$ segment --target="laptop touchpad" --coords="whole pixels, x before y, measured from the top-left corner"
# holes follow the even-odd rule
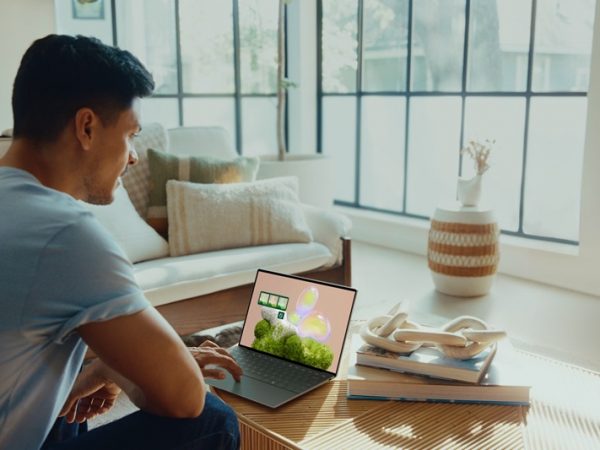
[[[207,383],[216,388],[242,396],[251,400],[255,400],[272,407],[277,406],[289,400],[291,391],[271,385],[251,377],[243,376],[240,382],[236,382],[228,372],[223,380],[209,378],[205,379]]]

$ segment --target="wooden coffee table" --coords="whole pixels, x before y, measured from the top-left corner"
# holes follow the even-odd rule
[[[507,449],[524,448],[521,430],[524,415],[521,407],[482,405],[465,405],[359,400],[346,400],[346,382],[340,379],[334,381],[286,405],[274,410],[221,391],[216,392],[220,397],[234,408],[238,415],[242,440],[242,449],[250,450],[309,449],[325,449],[420,448],[502,448]]]
[[[310,449],[354,449],[399,448],[422,449],[477,448],[526,449],[572,448],[576,444],[581,448],[600,448],[600,374],[530,354],[531,367],[544,374],[543,380],[532,389],[532,402],[530,407],[488,405],[352,400],[346,399],[346,381],[337,379],[288,404],[273,410],[221,391],[215,392],[235,409],[239,418],[243,450]]]

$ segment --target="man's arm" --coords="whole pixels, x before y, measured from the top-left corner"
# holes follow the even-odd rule
[[[150,307],[140,312],[101,322],[88,323],[79,327],[78,331],[82,338],[112,372],[108,371],[103,375],[120,385],[140,409],[159,415],[174,417],[196,417],[202,412],[206,390],[202,374],[198,365],[173,329],[155,309]]]

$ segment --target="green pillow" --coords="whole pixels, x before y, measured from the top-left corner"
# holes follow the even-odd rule
[[[150,189],[147,218],[149,224],[166,237],[168,231],[166,183],[170,180],[176,180],[207,184],[217,183],[221,184],[228,183],[251,182],[255,180],[259,164],[259,157],[238,157],[232,160],[225,160],[204,156],[187,156],[170,154],[152,149],[148,149],[147,156],[149,165],[151,190]]]

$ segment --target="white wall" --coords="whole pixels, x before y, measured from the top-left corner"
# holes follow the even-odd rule
[[[35,39],[42,37],[55,31],[54,8],[54,0],[0,0],[0,131],[12,127],[12,118],[11,99],[13,82],[22,56],[25,51]]]

